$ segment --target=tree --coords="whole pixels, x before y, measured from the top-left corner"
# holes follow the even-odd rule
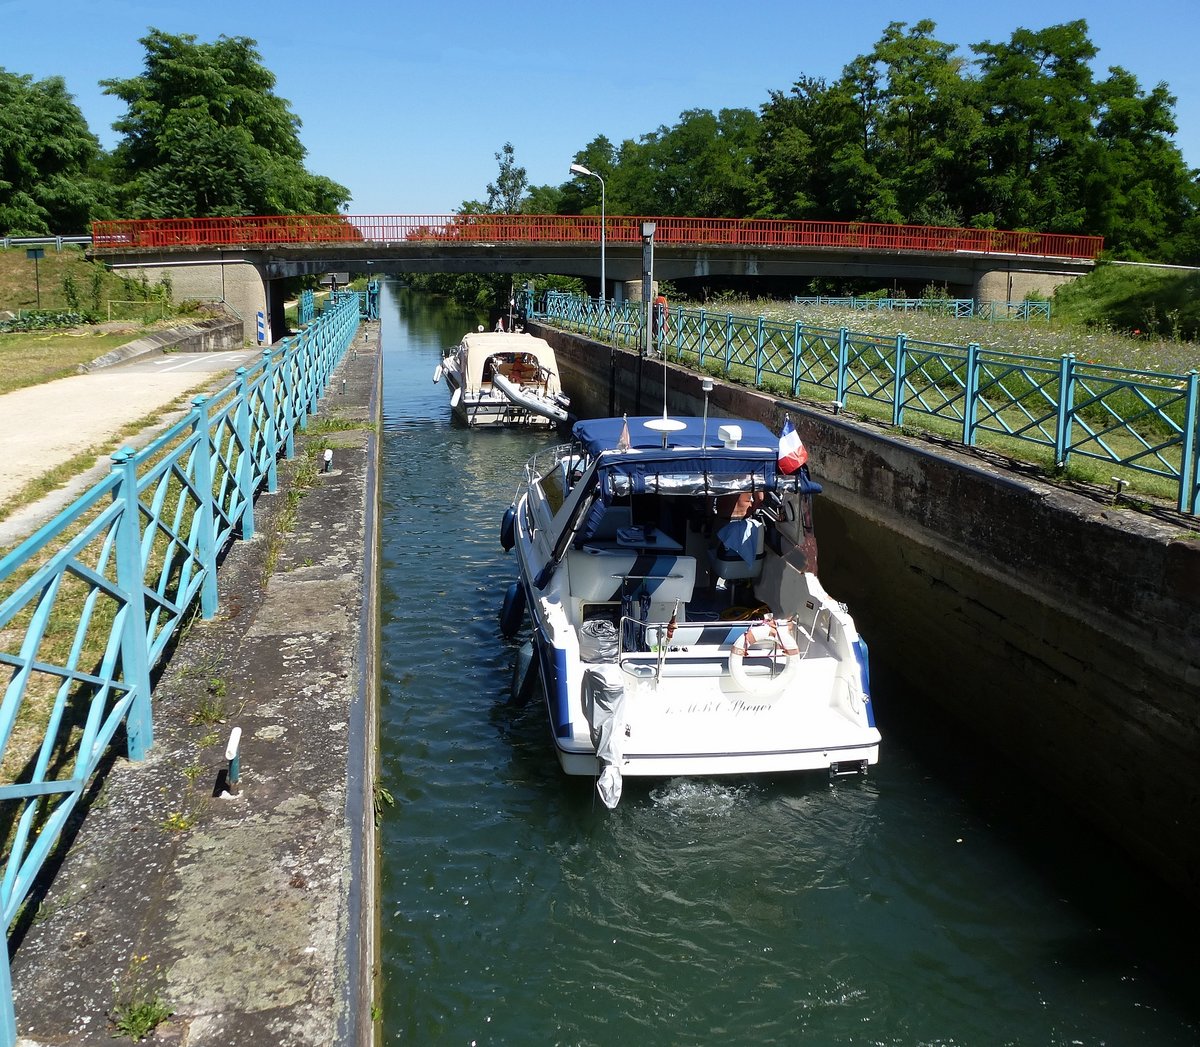
[[[672,215],[699,217],[722,217],[745,214],[755,196],[753,159],[760,131],[758,114],[748,109],[724,109],[714,114],[711,110],[698,109],[682,112],[678,124],[661,127],[636,141],[623,142],[609,192],[612,213]]]
[[[1099,108],[1095,137],[1085,181],[1085,201],[1091,230],[1105,236],[1107,242],[1120,244],[1124,253],[1140,258],[1185,262],[1196,258],[1188,229],[1200,212],[1200,187],[1171,138],[1177,130],[1173,112],[1176,100],[1162,82],[1146,95],[1134,76],[1120,67],[1113,67],[1096,91]]]
[[[554,213],[576,215],[599,215],[601,210],[601,187],[596,178],[571,175],[562,186],[558,209]],[[574,155],[572,162],[580,164],[604,179],[608,213],[617,213],[612,204],[612,188],[610,184],[617,161],[617,153],[609,139],[603,135],[599,135]]]
[[[325,177],[312,175],[303,168],[305,151],[299,139],[300,120],[292,113],[288,102],[274,94],[275,78],[262,64],[254,39],[222,36],[213,44],[198,43],[192,34],[172,35],[153,28],[141,41],[147,52],[144,72],[138,77],[101,81],[106,92],[126,102],[128,112],[113,125],[124,137],[113,154],[123,182],[125,211],[136,217],[218,216],[223,215],[333,213],[349,200],[349,190]]]
[[[920,20],[909,29],[904,22],[891,22],[867,59],[877,72],[878,100],[874,116],[872,164],[885,184],[898,212],[896,220],[926,224],[961,225],[965,188],[982,173],[976,147],[982,123],[974,104],[971,83],[963,78],[965,60],[955,54],[955,47],[933,37],[936,27],[931,20]]]
[[[1089,224],[1083,202],[1088,169],[1092,159],[1093,123],[1096,113],[1096,87],[1089,64],[1098,51],[1088,38],[1086,22],[1079,20],[1038,31],[1018,28],[1006,44],[974,44],[971,49],[981,56],[979,86],[984,124],[981,140],[989,165],[980,182],[986,209],[998,215],[1000,224],[1013,228],[1050,229],[1065,232],[1087,232]]]
[[[821,217],[822,194],[820,173],[824,170],[824,159],[819,150],[820,139],[827,122],[825,113],[830,95],[824,79],[802,76],[794,84],[790,92],[771,91],[769,101],[761,107],[761,133],[754,163],[757,174],[754,214],[759,217],[794,219]]]
[[[488,198],[486,207],[488,213],[521,214],[521,206],[528,184],[526,168],[516,166],[514,149],[511,142],[506,142],[501,152],[494,154],[499,166],[499,171],[496,181],[487,185]]]
[[[547,215],[563,213],[562,208],[563,191],[560,187],[548,185],[530,187],[521,207],[522,213],[532,215]]]
[[[98,143],[59,76],[35,82],[30,77],[13,74],[0,68],[0,231],[10,235],[39,235],[80,233],[86,231],[92,219],[107,216],[109,192],[101,173],[102,154]]]

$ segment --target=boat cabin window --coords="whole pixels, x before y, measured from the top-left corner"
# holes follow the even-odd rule
[[[518,384],[529,384],[541,380],[543,370],[536,356],[522,352],[493,353],[485,359],[481,378],[485,382],[492,381],[494,374],[498,373]]]

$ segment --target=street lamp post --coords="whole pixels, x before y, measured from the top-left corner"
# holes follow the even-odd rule
[[[597,173],[578,163],[571,163],[570,172],[574,174],[595,177],[600,182],[601,190],[600,256],[600,300],[602,304],[605,300],[606,294],[605,267],[605,183],[603,178]]]

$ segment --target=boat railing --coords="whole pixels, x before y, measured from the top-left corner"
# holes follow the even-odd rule
[[[530,457],[525,464],[525,484],[535,484],[556,468],[565,460],[569,460],[576,449],[573,444],[565,443],[540,450]]]
[[[760,617],[745,619],[706,619],[678,622],[675,617],[665,620],[646,620],[630,615],[620,615],[618,627],[618,665],[637,676],[643,676],[657,683],[668,660],[680,670],[677,675],[705,676],[722,674],[728,671],[730,658],[739,640],[746,636],[765,635],[772,627],[784,629],[794,645],[794,656],[804,659],[813,652],[822,616],[825,615],[824,641],[829,644],[832,619],[826,607],[819,606],[811,621],[801,621],[798,614],[784,618]],[[652,677],[646,670],[653,669]]]

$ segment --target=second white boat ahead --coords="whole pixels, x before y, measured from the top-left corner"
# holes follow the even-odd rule
[[[567,421],[569,400],[562,392],[554,351],[546,341],[525,333],[488,332],[480,331],[466,335],[458,346],[448,351],[434,373],[435,383],[445,376],[450,392],[453,415],[465,424],[475,427],[532,427],[549,428]]]

